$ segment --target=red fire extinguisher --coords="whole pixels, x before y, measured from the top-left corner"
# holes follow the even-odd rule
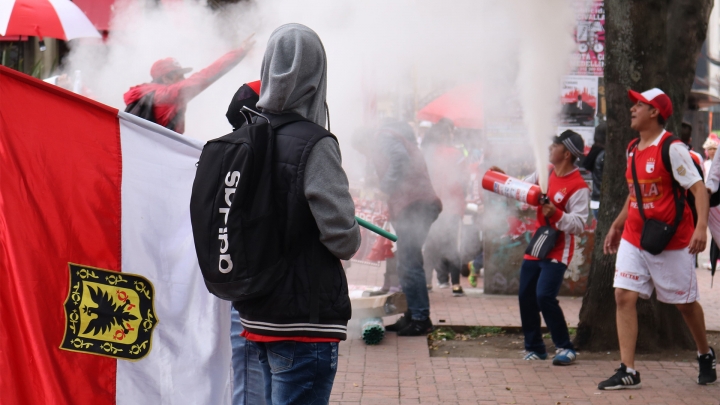
[[[512,198],[524,203],[535,206],[541,205],[547,202],[547,196],[543,194],[539,186],[534,184],[528,183],[492,170],[488,170],[484,175],[482,179],[482,187],[486,190],[508,197]]]

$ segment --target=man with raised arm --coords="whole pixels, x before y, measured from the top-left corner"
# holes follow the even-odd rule
[[[167,58],[156,61],[151,68],[152,82],[131,87],[123,96],[127,112],[158,124],[181,134],[185,132],[185,113],[189,102],[237,65],[245,56],[254,43],[251,35],[240,47],[225,54],[208,67],[195,73],[186,79],[184,75],[193,69],[183,68],[175,58]]]

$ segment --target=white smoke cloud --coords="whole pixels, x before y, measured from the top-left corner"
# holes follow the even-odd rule
[[[224,116],[232,95],[242,83],[258,79],[265,43],[273,30],[284,23],[299,22],[315,30],[323,41],[328,57],[328,98],[333,132],[340,138],[346,166],[356,166],[363,160],[350,148],[349,137],[357,127],[366,123],[365,107],[374,94],[385,100],[415,94],[415,101],[425,99],[432,91],[474,81],[482,82],[485,121],[500,120],[507,115],[506,109],[519,94],[527,127],[539,162],[546,162],[549,137],[554,131],[555,116],[559,110],[560,77],[566,72],[568,47],[572,42],[570,27],[574,19],[567,0],[531,1],[457,0],[443,4],[430,0],[415,0],[344,2],[329,0],[266,0],[229,6],[218,12],[191,0],[157,8],[130,0],[117,6],[110,36],[106,44],[75,41],[65,67],[67,71],[81,70],[85,84],[99,101],[124,110],[122,95],[132,86],[150,80],[149,69],[155,60],[173,55],[185,66],[202,69],[254,32],[257,40],[255,48],[237,67],[190,103],[187,112],[186,135],[205,140],[223,135],[231,129]]]
[[[518,20],[526,35],[522,36],[519,49],[520,54],[519,61],[518,88],[523,111],[523,118],[527,128],[528,137],[532,144],[540,186],[544,193],[547,189],[548,173],[547,167],[548,159],[547,145],[549,136],[556,132],[556,121],[561,108],[558,99],[560,93],[562,76],[567,73],[570,53],[574,45],[572,30],[575,18],[571,3],[567,0],[549,0],[541,2],[517,0],[514,4],[524,6],[518,14]]]

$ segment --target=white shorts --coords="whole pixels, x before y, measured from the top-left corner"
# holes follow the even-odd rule
[[[688,248],[676,250],[667,250],[657,255],[653,255],[636,247],[623,239],[619,247],[616,260],[616,268],[613,287],[638,292],[640,298],[647,299],[651,296],[653,289],[657,289],[657,299],[662,302],[670,304],[680,304],[696,302],[699,298],[696,274],[694,266],[694,256],[690,254]]]

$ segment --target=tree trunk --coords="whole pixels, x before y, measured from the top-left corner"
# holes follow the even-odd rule
[[[613,281],[615,270],[615,256],[603,255],[603,245],[608,229],[621,210],[629,193],[625,175],[627,145],[637,134],[630,126],[630,102],[627,95],[629,88],[640,92],[657,86],[666,92],[673,102],[674,113],[667,125],[668,130],[676,134],[682,120],[685,103],[693,81],[696,61],[706,35],[712,0],[606,0],[606,52],[605,79],[608,128],[600,210],[593,255],[593,261],[583,302],[575,344],[584,350],[605,350],[618,348]],[[638,332],[637,351],[655,351],[665,348],[694,348],[692,338],[680,314],[673,306],[659,303],[654,296],[649,300],[638,300]]]

